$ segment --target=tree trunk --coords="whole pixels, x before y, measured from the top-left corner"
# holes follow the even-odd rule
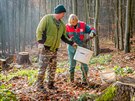
[[[4,37],[4,34],[3,36],[4,30],[4,16],[2,10],[3,12],[2,2],[0,2],[0,14],[1,12],[0,16],[1,14],[0,18],[1,16],[0,21],[1,27],[0,25],[1,29],[0,27],[1,33],[1,40],[0,38],[1,42],[0,45],[1,43],[1,50],[3,55],[5,52]]]
[[[26,35],[25,30],[26,27],[25,24],[26,20],[25,22],[26,18],[25,20],[26,13],[25,11],[26,7],[25,4],[26,0],[23,0],[21,1],[22,5],[21,3],[22,7],[21,5],[22,9],[21,15],[22,19],[20,20],[22,20],[21,25],[21,31],[22,33],[20,34],[24,36],[21,37],[22,43],[22,49],[20,50],[25,51],[26,41],[25,33]]]
[[[118,1],[116,1],[116,11],[115,15],[116,13],[115,18],[115,26],[116,24],[115,29],[115,46],[118,50],[119,48],[119,36],[118,23]]]
[[[131,0],[127,0],[127,4],[126,13],[126,22],[125,26],[126,24],[125,33],[125,42],[124,47],[125,45],[124,50],[124,52],[127,53],[131,52],[130,51],[130,15],[131,11],[130,13],[131,8],[130,5],[131,7],[130,3],[131,5]]]
[[[94,26],[96,29],[96,33],[97,35],[94,39],[94,54],[97,56],[98,55],[100,50],[99,49],[99,44],[98,31],[98,22],[99,8],[99,0],[96,0],[96,5],[95,18]]]
[[[18,51],[22,50],[21,49],[21,11],[22,13],[21,8],[21,0],[19,0],[19,31],[18,35],[19,33],[18,38]]]
[[[123,36],[122,29],[122,11],[121,7],[122,3],[122,0],[119,0],[119,29],[120,41],[120,50],[123,50],[124,48]]]
[[[72,2],[73,6],[73,13],[77,15],[77,0],[73,0]]]
[[[133,3],[134,0],[131,0],[131,9],[130,18],[131,22],[130,20],[130,27],[131,25],[130,30],[130,37],[133,37],[133,32],[134,34],[133,28],[134,30],[133,24],[134,18],[133,20],[134,16],[134,12],[135,14],[134,9],[134,3],[133,5],[134,1]]]

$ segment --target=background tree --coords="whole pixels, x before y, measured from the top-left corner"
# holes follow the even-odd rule
[[[73,9],[73,13],[77,15],[77,0],[72,0]]]
[[[118,23],[119,28],[119,32],[120,42],[120,50],[123,50],[124,48],[124,43],[123,39],[124,41],[123,37],[122,24],[122,0],[119,0],[119,14],[118,21],[119,25]]]
[[[126,13],[126,21],[125,34],[125,46],[124,44],[125,47],[124,52],[126,53],[130,52],[130,42],[129,44],[130,40],[130,29],[131,25],[130,27],[130,22],[131,8],[131,0],[127,0],[127,4]]]
[[[1,4],[0,13],[0,54],[7,55],[16,53],[27,50],[30,46],[31,49],[36,43],[35,37],[36,33],[35,34],[36,30],[38,24],[40,20],[45,14],[54,13],[54,7],[59,4],[63,4],[66,8],[67,11],[65,16],[63,19],[66,24],[68,19],[68,18],[71,13],[76,13],[79,18],[79,20],[85,21],[85,22],[93,27],[96,20],[98,25],[98,37],[100,40],[96,40],[99,44],[102,39],[107,39],[105,40],[113,41],[115,45],[118,50],[122,50],[126,48],[129,44],[126,44],[130,41],[125,38],[128,37],[124,34],[126,30],[126,21],[127,13],[126,15],[127,1],[129,0],[101,0],[99,1],[100,9],[97,11],[99,12],[98,19],[93,19],[95,18],[96,10],[96,1],[94,0],[22,0],[0,0],[0,6]],[[134,5],[135,1],[131,0],[130,12],[130,20],[129,25],[131,26],[129,30],[130,34],[129,38],[130,40],[130,37],[134,37],[135,29],[135,7]],[[89,46],[91,45],[90,43]]]
[[[95,21],[94,26],[96,29],[96,33],[97,35],[94,39],[94,49],[95,55],[98,55],[100,51],[99,48],[99,44],[98,31],[98,23],[99,9],[99,0],[96,0],[96,7],[95,11],[96,9],[95,14]]]
[[[117,0],[116,2],[116,6],[115,19],[115,37],[114,35],[115,39],[114,37],[115,41],[115,46],[118,50],[119,48],[119,32],[118,27],[119,29],[118,24],[118,14],[119,12],[118,7],[119,1]]]

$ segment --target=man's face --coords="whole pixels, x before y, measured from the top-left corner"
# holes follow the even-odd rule
[[[66,12],[61,12],[63,13],[59,13],[59,19],[62,19],[64,17],[65,13]]]

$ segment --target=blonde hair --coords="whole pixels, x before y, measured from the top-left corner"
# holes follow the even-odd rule
[[[78,23],[78,17],[74,14],[70,14],[69,18],[68,19],[68,23],[74,26]]]

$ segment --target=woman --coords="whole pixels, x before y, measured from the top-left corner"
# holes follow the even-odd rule
[[[83,21],[79,21],[77,16],[75,14],[71,14],[69,17],[68,22],[66,25],[66,30],[68,37],[78,45],[81,46],[83,46],[84,42],[84,34],[89,34],[90,38],[93,38],[96,34],[95,35],[95,30],[96,29],[92,28],[84,22]],[[73,82],[74,82],[74,73],[76,64],[76,60],[73,59],[75,52],[76,49],[73,46],[69,45],[68,46],[68,55],[70,67],[69,66],[70,77],[70,81]],[[88,65],[87,64],[81,63],[81,69],[83,76],[83,82],[81,83],[86,84],[88,83],[86,82],[87,80],[88,69]]]

